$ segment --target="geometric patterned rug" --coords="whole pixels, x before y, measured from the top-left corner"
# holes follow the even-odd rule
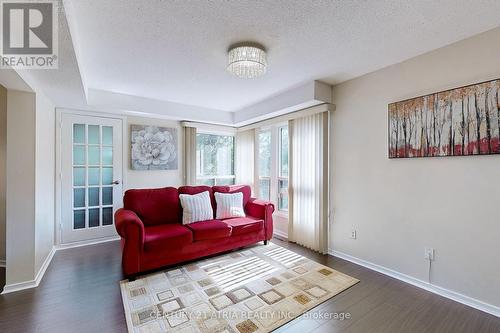
[[[261,245],[198,261],[164,271],[147,275],[130,282],[126,280],[120,282],[123,303],[129,332],[140,333],[173,332],[178,333],[217,333],[221,332],[240,333],[269,332],[281,326],[357,283],[359,280],[317,263],[286,249],[271,243],[267,246]]]

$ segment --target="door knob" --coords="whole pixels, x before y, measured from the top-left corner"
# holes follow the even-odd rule
[[[114,185],[119,185],[120,183],[120,181],[118,180],[116,180],[111,183]]]

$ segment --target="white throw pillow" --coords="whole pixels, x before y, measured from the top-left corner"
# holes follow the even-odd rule
[[[211,203],[209,192],[205,191],[197,194],[192,195],[186,194],[180,194],[179,196],[182,208],[183,208],[183,217],[182,221],[183,225],[189,224],[195,222],[204,221],[213,219],[213,209]]]
[[[223,193],[215,192],[215,197],[217,206],[216,213],[216,219],[222,219],[234,217],[245,217],[243,206],[243,193],[239,192],[233,193]]]

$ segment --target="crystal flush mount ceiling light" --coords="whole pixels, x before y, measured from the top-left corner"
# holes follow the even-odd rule
[[[266,53],[263,47],[253,44],[239,44],[239,45],[231,47],[228,52],[228,63],[227,70],[238,77],[248,79],[258,77],[266,73],[267,62],[266,57]]]

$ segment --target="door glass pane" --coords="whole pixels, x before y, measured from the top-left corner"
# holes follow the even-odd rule
[[[94,209],[89,209],[89,227],[95,227],[99,226],[100,209],[98,208],[92,208]]]
[[[100,147],[98,146],[89,146],[88,149],[88,153],[89,165],[100,165]]]
[[[99,188],[97,187],[93,187],[95,188],[89,188],[88,190],[89,206],[98,206],[100,205],[99,196]]]
[[[259,184],[259,189],[260,193],[259,198],[266,200],[270,200],[270,179],[268,178],[263,178],[265,179],[260,179]]]
[[[113,224],[112,207],[107,207],[102,209],[102,225],[111,225]]]
[[[85,228],[85,210],[76,210],[74,211],[74,215],[73,228],[76,229],[80,229]]]
[[[88,125],[88,144],[100,144],[100,133],[99,126],[97,125]]]
[[[88,177],[89,177],[88,181],[89,185],[99,185],[100,183],[100,168],[98,167],[89,167],[88,172]]]
[[[113,203],[113,187],[103,187],[102,190],[102,205],[112,205]]]
[[[102,129],[102,137],[103,145],[112,145],[113,143],[113,128],[109,126],[103,126]]]
[[[81,207],[85,207],[85,189],[83,188],[76,188],[72,191],[74,191],[74,207],[76,208]]]
[[[113,181],[113,168],[111,167],[106,167],[102,168],[102,184],[105,185],[111,185]]]
[[[85,184],[85,168],[83,167],[74,167],[73,170],[73,185],[76,186],[84,186]]]
[[[106,126],[82,124],[72,124],[73,128],[72,137],[73,135],[72,153],[73,189],[73,218],[72,225],[73,229],[101,228],[100,226],[113,225],[114,221],[113,215],[114,191],[113,182],[115,174],[113,169],[114,155],[113,147],[114,141],[113,133],[114,131],[114,126]]]
[[[103,147],[102,152],[102,164],[105,165],[113,165],[113,148],[111,147]]]
[[[76,165],[84,165],[85,163],[86,158],[85,157],[85,146],[79,146],[75,145],[73,148],[73,164]]]
[[[73,124],[73,143],[85,144],[85,125],[83,124]]]

